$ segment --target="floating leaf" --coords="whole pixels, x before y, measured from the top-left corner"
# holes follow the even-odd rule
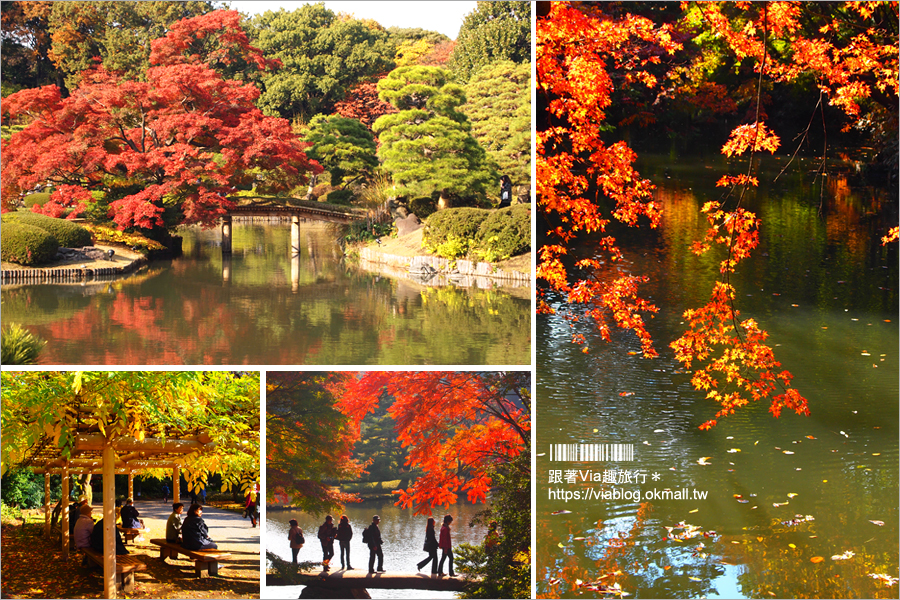
[[[551,515],[557,515],[570,514],[572,511],[567,510],[563,509],[564,510],[560,510],[552,512]]]
[[[782,452],[787,455],[791,455],[795,453],[793,451],[785,450]]]
[[[824,557],[820,556],[813,556],[815,557],[811,557],[810,561],[813,563],[820,563],[824,561]]]
[[[634,395],[634,392],[621,392],[620,391],[619,396],[625,397],[629,397]]]
[[[855,554],[854,552],[847,550],[842,554],[838,555],[834,555],[830,558],[834,561],[845,560],[852,558]]]
[[[708,461],[713,457],[702,457],[696,462],[700,465],[706,466],[710,464]]]
[[[741,450],[737,448],[733,448],[726,451],[729,453],[736,453],[741,452]]]
[[[874,524],[879,526],[883,526],[884,524],[884,522],[879,520],[870,520],[870,522]]]
[[[790,498],[796,497],[799,494],[795,493],[789,493],[786,495]]]
[[[811,435],[807,435],[806,438],[809,439],[818,439],[815,436]]]
[[[792,543],[789,543],[788,546],[789,547],[793,549],[796,549],[796,545]]]

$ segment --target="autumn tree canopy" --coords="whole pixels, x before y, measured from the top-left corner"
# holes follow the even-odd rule
[[[531,2],[502,0],[500,1],[478,1],[476,10],[465,17],[447,65],[454,73],[458,81],[465,83],[483,66],[490,63],[505,60],[517,63],[529,63],[531,56]]]
[[[683,18],[672,18],[672,4],[657,12],[645,6],[634,7],[656,18],[630,13],[628,4],[576,4],[553,2],[537,22],[537,85],[545,113],[539,118],[537,178],[539,205],[545,216],[547,242],[539,251],[538,277],[567,300],[556,308],[540,299],[540,312],[565,311],[574,323],[585,314],[596,322],[605,340],[613,324],[636,332],[646,357],[658,355],[643,321],[658,309],[638,294],[642,276],[603,266],[619,262],[624,257],[608,228],[612,219],[629,226],[656,226],[660,209],[653,201],[651,184],[634,170],[635,151],[610,131],[617,125],[653,121],[642,98],[649,95],[655,107],[686,96],[677,90],[688,80],[696,87],[691,100],[712,110],[733,111],[737,105],[710,105],[711,97],[720,100],[726,88],[709,78],[718,72],[708,52],[712,38],[725,41],[718,49],[738,70],[747,69],[756,74],[749,82],[745,117],[720,142],[723,155],[750,157],[749,168],[720,178],[723,198],[705,204],[701,212],[710,225],[705,239],[696,241],[694,251],[701,254],[718,244],[727,251],[708,304],[685,313],[688,331],[671,345],[677,359],[694,370],[693,386],[721,405],[717,419],[752,401],[767,399],[775,417],[785,408],[807,415],[807,401],[790,385],[791,373],[780,368],[764,331],[754,319],[740,320],[730,276],[758,245],[759,218],[740,203],[747,189],[758,184],[753,168],[755,154],[780,148],[782,136],[766,124],[766,87],[812,77],[825,102],[840,108],[850,119],[848,127],[859,122],[863,105],[875,115],[883,95],[894,108],[878,122],[896,130],[897,77],[896,4],[852,2],[810,6],[792,2],[682,3]],[[572,263],[567,254],[579,234],[597,232],[606,260],[591,258]],[[609,122],[613,110],[618,120]],[[712,418],[703,427],[715,425]],[[634,113],[622,114],[630,106]]]
[[[3,371],[2,376],[2,473],[27,465],[49,448],[65,459],[73,455],[76,434],[98,433],[107,438],[132,437],[139,442],[151,438],[208,440],[203,451],[190,454],[181,471],[191,488],[208,479],[209,474],[220,473],[226,490],[230,485],[243,492],[257,479],[259,471],[259,373],[205,372],[180,371],[176,372],[85,372]],[[148,469],[143,474],[159,478],[170,476],[170,470]]]
[[[81,85],[66,99],[55,86],[24,90],[5,99],[2,108],[3,123],[18,122],[28,125],[2,145],[3,202],[5,207],[38,184],[53,183],[58,190],[45,210],[56,210],[60,204],[83,207],[90,199],[85,191],[98,191],[109,205],[109,213],[120,228],[135,227],[148,229],[195,223],[210,225],[232,205],[227,196],[240,188],[256,187],[263,194],[289,189],[307,181],[308,173],[321,172],[321,167],[306,157],[303,144],[291,132],[286,120],[264,116],[254,104],[260,94],[255,86],[224,78],[216,71],[239,59],[263,69],[274,65],[251,46],[241,30],[237,11],[219,11],[180,22],[166,37],[153,41],[147,81],[130,81],[102,66],[83,73]],[[202,57],[192,50],[209,35],[217,37],[216,49]]]

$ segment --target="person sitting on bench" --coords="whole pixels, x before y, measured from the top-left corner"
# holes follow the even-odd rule
[[[122,527],[128,529],[143,529],[144,525],[142,520],[138,518],[139,514],[138,510],[133,506],[133,499],[130,498],[126,500],[126,505],[121,510],[121,515]]]
[[[202,506],[198,504],[193,504],[188,511],[188,516],[182,525],[181,531],[182,535],[182,547],[188,550],[202,550],[217,549],[217,544],[208,536],[208,528],[202,518]]]
[[[91,534],[90,543],[90,547],[97,552],[102,553],[104,552],[103,532],[104,528],[104,521],[102,518],[95,523]],[[115,540],[116,554],[119,555],[129,554],[129,553],[123,542],[120,531],[115,528]]]
[[[166,541],[172,543],[181,543],[182,515],[184,508],[184,504],[179,502],[172,505],[173,511],[168,518],[166,526]]]

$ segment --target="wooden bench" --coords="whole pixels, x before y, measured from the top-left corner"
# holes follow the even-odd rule
[[[226,560],[232,557],[230,553],[218,550],[190,550],[183,548],[180,544],[168,542],[164,539],[151,539],[150,543],[160,547],[160,559],[164,561],[168,558],[177,559],[178,554],[182,554],[194,560],[195,572],[198,578],[204,577],[204,570],[204,565],[209,576],[214,576],[218,575],[218,561]]]
[[[125,528],[121,526],[117,526],[117,529],[121,532],[123,539],[124,545],[140,536],[145,530],[141,529],[129,528]]]
[[[129,554],[129,555],[116,555],[116,577],[117,585],[121,586],[126,593],[132,593],[134,589],[134,573],[137,571],[147,571],[147,565],[140,559],[140,555]],[[102,554],[90,548],[81,548],[80,550],[94,563],[103,568],[104,558]]]

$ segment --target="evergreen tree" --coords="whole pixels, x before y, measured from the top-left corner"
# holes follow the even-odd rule
[[[531,165],[530,159],[531,139],[530,65],[526,63],[516,64],[510,61],[502,61],[484,66],[473,77],[465,88],[467,101],[461,108],[472,124],[472,134],[489,155],[498,165],[500,172],[509,175],[515,185],[528,185],[530,181]]]
[[[330,173],[332,186],[342,185],[345,179],[350,183],[362,177],[368,177],[377,166],[376,147],[373,134],[359,120],[333,115],[316,115],[311,122],[308,130],[303,137],[304,141],[314,144],[307,151],[308,156],[318,161]]]
[[[465,83],[484,65],[501,60],[509,60],[516,63],[530,63],[531,51],[531,7],[528,1],[478,1],[476,10],[466,16],[457,38],[457,43],[447,65],[454,71],[457,81]]]
[[[470,133],[471,126],[466,117],[458,108],[465,100],[463,89],[458,85],[449,83],[450,71],[436,67],[410,66],[396,69],[378,83],[380,97],[398,108],[400,112],[382,116],[372,126],[381,143],[378,153],[384,167],[392,176],[398,196],[427,196],[439,191],[444,198],[474,197],[483,195],[488,185],[497,178],[496,172],[489,164],[484,150]]]

